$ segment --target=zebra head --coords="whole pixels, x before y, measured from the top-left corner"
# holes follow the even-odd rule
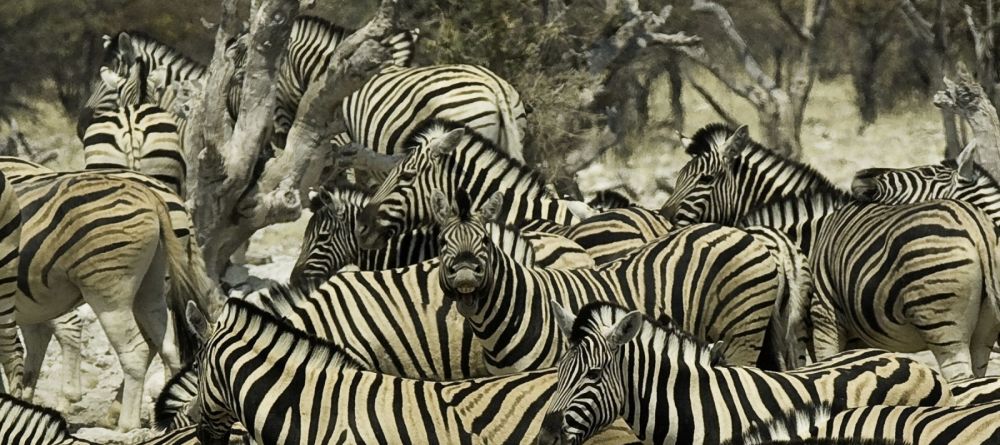
[[[453,175],[447,173],[455,164],[454,150],[463,141],[466,131],[464,127],[449,129],[440,125],[436,125],[416,138],[417,143],[404,160],[394,167],[363,210],[357,225],[357,234],[361,248],[372,249],[383,247],[389,238],[405,231],[413,229],[423,224],[433,224],[433,217],[431,209],[431,190],[441,190],[451,203],[456,187],[449,181]]]
[[[540,445],[557,444],[564,445],[581,443],[619,418],[625,406],[626,392],[620,350],[638,334],[645,321],[645,317],[637,311],[630,312],[618,307],[596,304],[584,305],[578,318],[556,302],[550,301],[551,311],[560,329],[569,341],[569,348],[557,366],[558,381],[556,391],[551,399],[536,443]],[[597,312],[602,313],[595,317],[589,314]]]
[[[736,216],[726,214],[729,210],[725,204],[729,201],[728,194],[734,190],[736,181],[734,176],[742,151],[750,142],[747,126],[742,126],[735,130],[721,124],[711,124],[699,130],[687,144],[686,151],[692,158],[681,170],[677,178],[674,192],[661,209],[661,214],[669,219],[677,227],[703,222],[724,222]]]
[[[434,211],[440,227],[440,263],[439,280],[445,296],[457,302],[457,309],[463,316],[472,317],[482,308],[482,297],[489,292],[493,282],[493,262],[494,246],[487,224],[496,219],[502,199],[502,193],[495,193],[480,210],[473,214],[468,194],[460,190],[457,194],[457,207],[453,207],[450,200],[442,192],[435,190],[432,195]]]
[[[291,284],[298,288],[307,288],[312,284],[321,283],[347,264],[354,264],[358,262],[359,250],[354,231],[357,215],[360,211],[360,206],[352,202],[348,202],[333,192],[322,189],[309,191],[310,208],[313,213],[307,224],[299,256],[292,271],[290,279]]]
[[[118,101],[117,82],[109,84],[106,73],[111,73],[118,78],[128,78],[130,65],[139,57],[139,53],[133,44],[131,36],[124,31],[114,37],[103,35],[104,56],[100,76],[93,82],[90,96],[82,108],[78,117],[77,128],[78,137],[82,140],[85,132],[95,116],[101,113],[112,111],[118,107]]]
[[[851,192],[856,200],[893,205],[911,204],[927,200],[953,198],[962,182],[974,180],[963,176],[961,172],[971,170],[971,162],[975,144],[970,142],[955,159],[946,160],[937,165],[919,166],[905,169],[875,168],[864,169],[857,172],[851,184]]]

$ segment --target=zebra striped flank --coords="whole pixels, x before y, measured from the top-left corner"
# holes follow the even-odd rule
[[[816,438],[816,425],[829,421],[831,416],[829,406],[820,404],[781,413],[763,424],[755,424],[741,436],[728,441],[725,445],[908,445],[904,442],[880,438],[876,439],[864,439],[848,437]]]
[[[1000,403],[986,403],[957,407],[873,406],[849,410],[835,414],[832,419],[819,427],[818,437],[852,437],[868,439],[884,439],[916,445],[961,444],[986,445],[1000,443]]]
[[[834,414],[852,408],[880,404],[924,406],[946,405],[951,397],[947,382],[932,369],[915,361],[880,350],[853,350],[793,372],[770,372],[754,368],[712,364],[713,347],[684,332],[669,322],[658,322],[639,313],[611,303],[593,303],[581,309],[576,317],[567,311],[561,317],[560,326],[569,340],[570,347],[558,365],[558,388],[551,402],[538,443],[543,444],[582,440],[621,415],[645,443],[672,444],[719,444],[738,437],[755,425],[762,425],[781,413],[826,403]]]
[[[986,403],[1000,402],[1000,377],[986,377],[982,378],[974,378],[953,382],[951,382],[951,390],[953,395],[952,404],[956,406],[963,406]]]
[[[361,370],[336,346],[284,325],[280,320],[248,303],[231,298],[227,303],[203,352],[200,436],[205,444],[227,439],[229,428],[235,420],[243,422],[257,443],[311,444],[339,442],[362,443],[383,443],[518,444],[535,434],[540,426],[543,408],[555,389],[555,372],[549,370],[449,382],[431,382],[405,379]],[[632,434],[616,428],[596,443],[619,444]]]

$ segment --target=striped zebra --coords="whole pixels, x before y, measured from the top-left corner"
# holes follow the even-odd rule
[[[106,77],[110,72],[120,78],[128,78],[136,61],[141,61],[147,75],[154,72],[163,77],[161,87],[165,88],[174,83],[203,80],[207,71],[207,66],[195,60],[143,33],[134,31],[123,31],[113,37],[104,35],[104,58],[102,74]],[[117,89],[105,81],[103,77],[99,77],[93,84],[91,94],[80,113],[77,122],[77,135],[83,140],[86,130],[97,116],[103,113],[114,112],[121,104]],[[172,103],[158,102],[159,106],[166,110],[172,110]],[[166,95],[156,100],[166,100]]]
[[[15,295],[17,290],[18,253],[21,227],[20,206],[13,188],[1,170],[0,173],[0,361],[8,383],[5,388],[0,377],[0,393],[7,392],[20,397],[22,389],[24,358],[23,346],[20,340],[15,322]]]
[[[559,325],[570,346],[558,365],[558,388],[550,403],[537,444],[578,443],[621,416],[645,443],[672,444],[718,444],[740,435],[752,425],[767,421],[778,413],[819,403],[827,403],[835,413],[850,408],[880,404],[927,406],[945,406],[950,398],[948,384],[933,370],[915,361],[878,350],[858,350],[840,354],[800,370],[789,372],[772,372],[718,363],[715,348],[690,335],[668,320],[655,321],[638,312],[611,303],[591,303],[575,315],[553,302]]]
[[[611,209],[589,217],[572,226],[560,231],[553,231],[577,243],[587,251],[597,264],[604,264],[623,257],[671,231],[674,227],[666,218],[653,211],[637,206],[631,206],[622,208]]]
[[[70,432],[66,421],[59,412],[29,403],[5,394],[0,395],[0,443],[15,445],[98,445],[99,443],[74,437]],[[192,426],[174,431],[149,440],[142,441],[139,445],[199,445],[196,428]]]
[[[439,256],[439,231],[437,226],[423,227],[393,237],[383,249],[360,249],[355,234],[356,221],[361,210],[368,200],[368,195],[359,191],[339,188],[334,190],[324,189],[309,192],[310,206],[313,213],[307,224],[299,257],[293,268],[290,281],[294,285],[299,287],[308,286],[308,282],[321,282],[348,264],[355,264],[362,270],[374,270],[389,269],[411,265]],[[547,268],[569,268],[594,267],[594,261],[583,248],[570,240],[558,235],[534,232],[526,233],[493,224],[489,226],[491,238],[522,263]]]
[[[1000,402],[1000,377],[987,377],[983,378],[974,378],[953,382],[951,382],[951,390],[953,395],[952,404],[958,406],[972,405],[986,403]]]
[[[442,233],[440,286],[484,346],[487,367],[493,375],[552,366],[557,363],[565,348],[548,303],[552,299],[576,310],[591,301],[609,300],[653,314],[668,314],[701,338],[726,341],[720,351],[729,360],[746,366],[767,362],[769,354],[762,354],[776,301],[781,291],[780,268],[771,258],[769,250],[743,231],[716,225],[700,225],[677,231],[650,244],[629,257],[597,269],[558,270],[527,267],[510,258],[485,237],[485,223],[495,218],[503,197],[498,193],[474,214],[467,202],[454,207],[442,192],[434,191],[433,205]]]
[[[283,148],[289,131],[295,118],[299,104],[309,85],[320,80],[326,73],[336,48],[352,31],[334,25],[324,19],[313,16],[298,16],[293,24],[276,80],[276,105],[274,117],[274,146]],[[391,51],[389,66],[409,66],[414,56],[415,46],[419,36],[419,30],[415,29],[388,36],[381,43]],[[236,74],[227,89],[227,111],[234,122],[238,116],[242,92],[242,75]],[[243,35],[234,39],[227,49],[232,52],[237,74],[245,69],[246,39]]]
[[[181,197],[185,196],[186,165],[178,124],[173,114],[156,105],[148,103],[145,92],[146,74],[145,63],[140,59],[135,62],[135,66],[127,79],[114,78],[106,79],[109,83],[116,82],[120,106],[114,110],[98,114],[86,130],[83,138],[85,166],[87,170],[104,169],[129,169],[139,171],[168,185]],[[114,74],[101,73],[110,77]],[[137,93],[129,94],[130,89]]]
[[[351,139],[381,154],[404,153],[409,147],[413,138],[429,120],[440,120],[460,123],[514,160],[523,163],[525,159],[523,141],[526,128],[526,107],[519,94],[512,85],[484,67],[472,65],[436,65],[413,68],[394,66],[383,69],[343,101],[342,110]]]
[[[980,208],[993,220],[996,225],[1000,227],[1000,185],[985,169],[971,161],[974,145],[968,145],[955,160],[946,160],[937,165],[928,165],[902,169],[880,168],[869,168],[857,172],[851,186],[851,193],[857,200],[894,205],[912,204],[934,199],[954,199],[969,202]],[[967,169],[971,170],[969,176],[961,173]]]
[[[956,407],[873,406],[847,410],[832,415],[829,406],[821,405],[791,411],[745,434],[742,440],[733,440],[730,445],[750,445],[780,443],[837,444],[898,444],[923,445],[959,443],[964,444],[994,444],[1000,437],[1000,403],[995,402]]]
[[[198,435],[203,445],[227,443],[231,425],[237,421],[244,423],[256,443],[312,444],[323,443],[399,443],[518,444],[539,430],[545,405],[556,388],[555,371],[547,370],[450,382],[430,382],[406,379],[364,370],[337,346],[286,325],[274,316],[246,302],[231,298],[225,305],[217,323],[210,328],[203,322],[191,323],[205,328],[203,337],[207,338],[201,364]],[[634,435],[622,428],[613,428],[594,443],[618,444],[635,441]]]
[[[797,242],[809,259],[815,292],[809,311],[812,317],[814,350],[818,359],[842,351],[849,340],[857,340],[866,345],[901,352],[932,351],[949,381],[984,375],[990,348],[1000,333],[1000,283],[996,274],[995,247],[998,241],[992,221],[974,205],[960,201],[933,201],[904,206],[856,203],[811,168],[785,158],[747,139],[745,127],[735,131],[718,127],[702,138],[705,148],[698,148],[697,141],[688,147],[693,159],[681,170],[675,193],[664,207],[677,224],[717,219],[742,226],[761,225],[778,229]],[[749,207],[755,205],[763,207],[751,214]]]
[[[614,190],[600,190],[587,202],[590,207],[596,210],[605,211],[615,209],[627,208],[635,205],[629,197],[622,193]]]
[[[32,388],[49,338],[43,323],[64,314],[82,302],[88,303],[94,310],[118,355],[125,374],[120,427],[124,429],[138,428],[143,383],[151,348],[160,354],[169,370],[179,370],[182,357],[192,357],[194,346],[179,318],[174,316],[174,325],[168,324],[167,305],[182,314],[184,301],[194,301],[210,315],[222,301],[215,284],[207,277],[196,242],[182,242],[173,228],[168,204],[148,183],[159,183],[146,177],[145,182],[96,172],[71,172],[9,177],[21,206],[22,224],[16,317],[24,335],[26,355],[25,387]],[[168,270],[172,279],[164,300],[164,275]],[[141,176],[130,172],[118,174]]]
[[[545,220],[564,225],[573,225],[581,220],[573,213],[590,209],[583,203],[558,199],[551,195],[537,172],[519,162],[468,127],[452,122],[432,121],[412,139],[414,147],[403,161],[391,170],[379,189],[374,193],[358,222],[358,238],[363,248],[376,248],[385,244],[387,238],[423,225],[434,224],[430,205],[432,190],[442,190],[453,202],[459,189],[466,190],[472,199],[473,208],[477,209],[498,191],[504,191],[506,198],[500,211],[504,218],[500,223],[510,225],[523,225],[526,221]]]

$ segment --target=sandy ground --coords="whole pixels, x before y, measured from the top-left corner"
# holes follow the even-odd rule
[[[849,97],[845,99],[846,84],[816,87],[803,130],[804,160],[811,163],[837,183],[846,186],[857,169],[875,166],[906,166],[938,162],[943,144],[938,116],[928,101],[881,117],[877,124],[862,135],[857,134],[857,118]],[[678,169],[688,159],[672,138],[653,135],[641,144],[634,155],[627,159],[612,154],[580,173],[578,179],[584,193],[624,185],[637,193],[640,203],[656,209],[668,196],[656,187],[656,180],[672,183]],[[84,334],[82,375],[84,397],[64,412],[73,427],[88,426],[108,427],[114,425],[117,414],[110,403],[121,380],[121,372],[105,336],[88,307],[81,311],[88,322]],[[306,217],[298,222],[270,227],[256,234],[247,255],[250,273],[257,277],[285,281],[297,256]],[[59,349],[53,341],[46,358],[36,400],[46,406],[57,407],[62,379]],[[147,378],[143,417],[147,423],[151,415],[153,399],[163,386],[164,376],[162,365],[155,359]],[[116,443],[131,443],[150,434],[142,430],[123,435],[101,428],[85,428],[79,434],[88,438]],[[700,126],[716,120],[706,105],[695,103],[687,95],[687,134],[691,134]],[[734,99],[724,105],[733,110],[737,118],[751,123],[752,133],[756,118],[747,105]],[[918,354],[920,360],[933,364],[930,354]],[[999,374],[996,359],[991,368],[991,374]]]

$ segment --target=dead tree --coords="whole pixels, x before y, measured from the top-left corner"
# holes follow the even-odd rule
[[[1000,102],[1000,74],[997,67],[999,50],[994,29],[998,24],[996,20],[993,0],[986,0],[984,5],[985,9],[982,19],[977,22],[975,13],[972,7],[966,3],[963,10],[972,41],[976,61],[975,70],[976,76],[985,93],[996,107]]]
[[[798,23],[785,9],[781,0],[772,0],[780,16],[800,45],[797,57],[788,59],[785,71],[788,75],[780,82],[766,72],[750,51],[749,46],[738,30],[732,17],[725,7],[712,1],[702,0],[693,0],[691,10],[716,17],[743,68],[744,75],[735,75],[728,65],[721,63],[718,56],[710,55],[703,46],[678,46],[678,50],[699,66],[703,67],[734,93],[751,103],[757,111],[761,127],[763,142],[777,151],[796,158],[801,154],[800,134],[804,112],[816,75],[820,41],[829,9],[829,0],[805,0],[802,20]]]
[[[983,88],[972,76],[964,66],[960,64],[958,70],[957,81],[952,81],[946,77],[941,80],[945,88],[934,95],[934,104],[943,110],[957,114],[965,121],[971,130],[973,140],[976,144],[975,161],[984,168],[995,178],[1000,177],[1000,122],[996,110]]]
[[[938,90],[944,87],[941,82],[947,74],[946,69],[954,64],[949,51],[949,47],[951,39],[950,31],[947,21],[947,8],[948,2],[944,0],[937,0],[935,4],[933,22],[928,20],[924,16],[916,7],[911,0],[901,0],[899,4],[904,21],[913,35],[926,48],[930,48],[921,56],[926,60],[930,76],[935,81],[934,89]],[[955,114],[947,108],[941,108],[941,112],[946,144],[945,156],[950,159],[957,156],[963,145],[960,140]]]
[[[218,278],[230,255],[257,230],[274,223],[292,221],[300,216],[302,194],[316,182],[323,160],[329,157],[327,140],[345,127],[338,110],[341,100],[373,74],[389,55],[378,41],[389,33],[395,18],[395,0],[383,0],[373,19],[338,45],[324,78],[309,86],[301,101],[284,150],[268,161],[258,177],[254,175],[254,166],[272,131],[277,65],[299,7],[299,0],[261,0],[252,2],[241,103],[237,121],[232,124],[225,107],[227,85],[234,70],[233,60],[225,54],[226,43],[240,31],[238,0],[224,0],[222,16],[216,36],[214,54],[203,91],[192,100],[185,139],[186,147],[198,153],[189,163],[193,184],[189,184],[192,211],[210,275]]]

